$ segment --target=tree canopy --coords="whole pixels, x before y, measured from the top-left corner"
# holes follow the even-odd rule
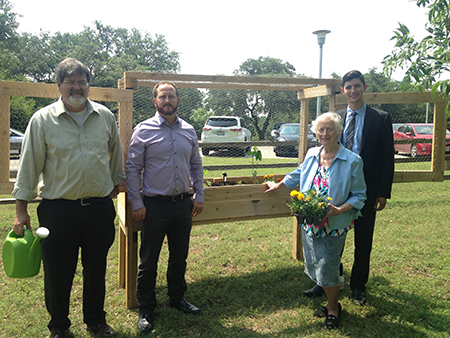
[[[265,139],[268,132],[268,127],[274,123],[274,115],[278,119],[290,120],[300,112],[300,102],[297,100],[296,91],[258,90],[222,90],[212,89],[208,91],[205,101],[207,110],[214,115],[228,115],[239,116],[245,119],[251,130],[253,135],[257,135],[259,140]],[[257,59],[249,59],[242,63],[234,73],[236,75],[257,76],[274,77],[296,77],[295,68],[289,62],[285,62],[279,59],[268,57],[260,57]],[[207,116],[202,112],[203,116]]]
[[[399,26],[391,40],[396,41],[395,47],[392,53],[384,58],[384,70],[389,77],[393,71],[399,68],[407,70],[404,77],[400,84],[403,90],[415,88],[421,91],[426,90],[432,90],[433,96],[439,90],[444,98],[450,93],[450,80],[440,79],[443,75],[448,76],[450,57],[450,4],[448,0],[415,0],[418,7],[428,8],[428,21],[425,26],[428,35],[420,41],[415,39],[406,25],[400,23]],[[446,106],[446,116],[450,117],[450,105]]]

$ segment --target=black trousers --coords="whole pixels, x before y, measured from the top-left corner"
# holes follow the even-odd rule
[[[372,249],[373,238],[376,213],[374,209],[375,202],[375,198],[367,199],[365,205],[361,211],[363,216],[355,220],[354,237],[355,248],[354,255],[354,263],[352,268],[350,284],[351,289],[358,289],[365,290],[366,288],[365,284],[367,283],[369,277],[370,263],[370,257]]]
[[[157,305],[155,290],[158,262],[160,253],[165,236],[167,235],[169,255],[167,274],[168,294],[170,303],[175,303],[182,299],[187,288],[185,278],[186,264],[186,260],[188,256],[190,236],[192,225],[191,211],[193,204],[189,197],[180,201],[174,202],[170,200],[163,200],[157,197],[144,197],[144,201],[146,208],[146,217],[142,222],[140,256],[141,260],[138,268],[137,283],[137,297],[139,308],[141,313],[151,313]]]
[[[105,323],[104,299],[105,295],[105,275],[108,250],[113,243],[115,235],[114,221],[116,213],[111,198],[106,197],[88,206],[82,206],[80,202],[64,200],[43,200],[38,207],[38,215],[40,226],[50,229],[50,234],[47,238],[42,240],[42,254],[44,269],[45,297],[47,309],[51,317],[48,327],[51,330],[57,328],[63,330],[70,328],[69,310],[70,295],[79,255],[79,251],[81,247],[81,260],[83,268],[83,320],[89,326]]]

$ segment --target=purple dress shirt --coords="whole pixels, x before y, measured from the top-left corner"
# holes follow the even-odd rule
[[[134,128],[129,147],[126,174],[126,183],[133,211],[145,207],[141,195],[141,179],[142,181],[142,195],[151,196],[159,195],[172,196],[187,192],[192,185],[194,192],[194,201],[203,203],[204,194],[202,161],[199,151],[198,139],[194,127],[178,117],[172,126],[157,112],[154,117],[143,121]]]

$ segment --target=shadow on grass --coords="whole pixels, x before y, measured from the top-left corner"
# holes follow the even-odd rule
[[[326,304],[326,296],[312,300],[301,296],[301,291],[312,286],[312,282],[303,273],[303,267],[285,268],[237,276],[213,277],[189,284],[186,298],[202,309],[202,315],[198,316],[185,315],[168,307],[165,287],[157,287],[158,299],[161,303],[155,311],[156,329],[150,336],[161,337],[300,337],[307,335],[313,336],[398,337],[423,337],[425,332],[433,330],[436,334],[449,331],[448,318],[437,318],[431,310],[436,305],[432,300],[386,287],[390,282],[382,277],[374,277],[370,282],[371,286],[368,305],[364,307],[354,305],[351,298],[351,291],[348,287],[340,293],[340,301],[343,306],[342,323],[338,330],[331,332],[324,328],[324,319],[313,318],[312,311],[318,307]]]

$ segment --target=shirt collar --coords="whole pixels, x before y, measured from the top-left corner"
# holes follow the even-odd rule
[[[357,114],[361,116],[365,114],[367,106],[365,102],[364,102],[363,106],[357,110],[356,111]],[[349,106],[347,106],[347,117],[349,117],[354,111],[349,108]]]
[[[160,126],[165,123],[165,124],[169,125],[169,124],[166,119],[165,119],[160,115],[158,111],[156,111],[155,116],[154,116],[157,122],[158,126]],[[176,117],[176,119],[173,125],[174,126],[179,123],[180,123],[180,119],[177,114]]]

